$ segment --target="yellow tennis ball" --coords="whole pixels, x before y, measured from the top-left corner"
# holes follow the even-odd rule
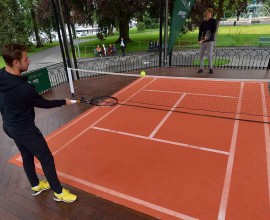
[[[141,71],[140,75],[143,76],[147,75],[146,74],[146,72],[145,71]]]

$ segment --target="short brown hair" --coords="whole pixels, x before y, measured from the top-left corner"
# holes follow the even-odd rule
[[[212,8],[209,8],[204,11],[206,12],[210,12],[213,16],[213,12],[214,12]]]
[[[15,44],[16,43],[12,44],[7,44],[3,46],[2,53],[3,58],[6,64],[7,65],[12,67],[14,65],[12,64],[14,60],[19,60],[19,62],[22,58],[22,53],[26,51],[27,51],[27,46],[19,44]]]

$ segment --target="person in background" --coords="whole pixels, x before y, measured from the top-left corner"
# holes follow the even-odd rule
[[[121,38],[120,46],[122,51],[122,56],[125,56],[126,44],[123,38]]]
[[[113,54],[113,49],[112,44],[109,44],[108,50],[108,54],[109,56]]]
[[[101,49],[102,53],[102,56],[106,56],[107,54],[107,53],[106,49],[105,44],[103,44]]]
[[[155,43],[155,48],[159,48],[159,41],[158,39]]]
[[[22,157],[24,170],[31,185],[32,195],[35,196],[50,188],[54,191],[54,195],[53,199],[56,201],[62,201],[68,203],[74,202],[77,198],[77,196],[71,193],[61,185],[57,176],[54,160],[54,158],[42,134],[35,124],[35,116],[34,107],[43,108],[49,108],[60,107],[64,105],[72,105],[71,99],[51,100],[44,99],[35,89],[31,84],[27,82],[27,78],[21,76],[22,72],[27,71],[30,63],[27,54],[27,47],[19,44],[6,44],[2,50],[2,56],[6,64],[5,68],[0,69],[0,107],[3,123],[3,129],[8,136],[13,139],[19,150]],[[40,161],[44,173],[47,180],[39,180],[35,169],[34,156]]]
[[[149,48],[148,46],[149,51],[153,50],[154,48],[154,44],[152,40],[150,40],[149,43]]]
[[[213,75],[213,69],[212,60],[214,43],[215,39],[215,35],[217,27],[216,23],[216,19],[213,18],[213,8],[209,8],[205,10],[205,18],[200,25],[199,29],[198,42],[200,45],[200,69],[196,72],[199,74],[203,72],[204,64],[203,58],[204,58],[205,51],[207,51],[208,60],[209,64],[209,73]]]
[[[97,45],[96,50],[96,52],[98,56],[102,56],[102,50],[99,45]]]
[[[112,46],[114,56],[115,55],[117,54],[117,49],[114,43]]]

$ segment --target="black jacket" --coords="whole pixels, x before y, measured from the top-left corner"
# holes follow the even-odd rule
[[[200,41],[206,32],[206,31],[210,30],[211,32],[211,37],[205,42],[213,41],[215,40],[214,36],[217,28],[216,21],[216,19],[212,18],[208,19],[210,20],[204,20],[200,25],[199,30],[198,41]]]
[[[28,83],[26,78],[19,76],[14,75],[6,72],[4,68],[0,70],[0,108],[3,120],[3,126],[23,127],[34,123],[35,116],[34,107],[44,108],[48,108],[59,107],[66,104],[66,100],[52,100],[52,101],[44,99],[35,89],[30,83]]]

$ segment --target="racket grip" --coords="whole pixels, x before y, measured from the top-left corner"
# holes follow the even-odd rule
[[[73,104],[78,103],[78,100],[70,100]]]

